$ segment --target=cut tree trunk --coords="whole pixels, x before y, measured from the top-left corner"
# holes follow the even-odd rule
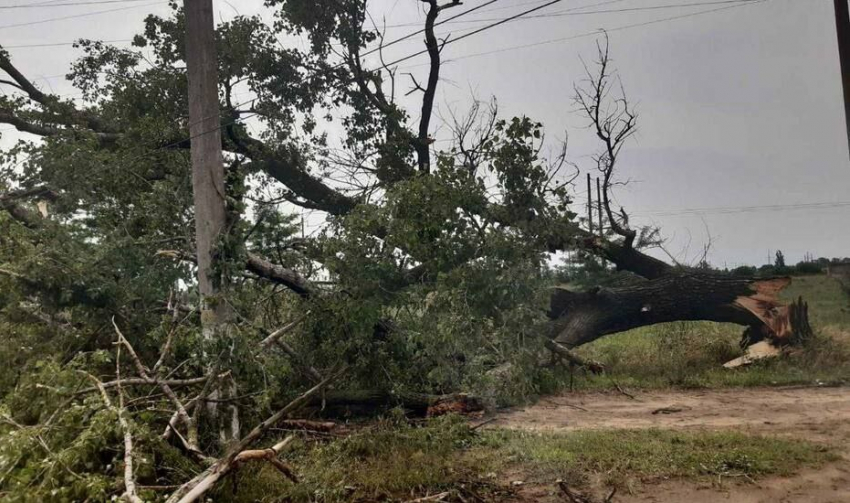
[[[708,272],[689,270],[672,270],[655,278],[632,285],[612,288],[600,288],[585,292],[574,292],[559,288],[552,294],[549,315],[553,320],[551,338],[569,349],[591,342],[603,336],[645,326],[674,321],[699,320],[733,323],[747,327],[745,333],[746,342],[750,344],[766,339],[779,346],[797,343],[811,335],[806,306],[801,300],[788,307],[778,299],[777,294],[791,282],[790,278],[771,278],[767,279],[739,278]]]

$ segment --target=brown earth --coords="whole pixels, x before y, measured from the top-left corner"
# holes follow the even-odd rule
[[[850,503],[850,387],[782,387],[715,390],[629,392],[634,398],[618,392],[602,393],[575,393],[543,399],[533,406],[500,414],[487,426],[540,431],[570,431],[582,429],[624,429],[647,428],[674,429],[720,429],[729,428],[748,433],[783,435],[829,444],[841,452],[842,460],[816,470],[805,470],[791,477],[770,477],[754,481],[730,480],[699,482],[676,480],[644,483],[617,494],[612,501],[620,503],[676,502],[701,503],[724,501],[740,503]],[[566,501],[553,485],[548,487],[535,486],[523,487],[520,492],[526,501]],[[597,495],[605,490],[597,488]]]

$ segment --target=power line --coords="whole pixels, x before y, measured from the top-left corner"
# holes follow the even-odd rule
[[[426,29],[421,29],[416,31],[385,44],[382,44],[378,47],[364,53],[362,56],[365,56],[371,54],[400,42],[408,39],[418,34],[423,33]],[[499,0],[490,0],[487,2],[462,12],[456,15],[435,23],[434,27],[444,24],[473,12],[486,6],[494,3]]]
[[[4,29],[28,26],[53,22],[58,21],[92,16],[136,8],[143,7],[147,7],[164,3],[160,0],[160,1],[139,5],[135,5],[103,10],[80,14],[51,18],[28,22],[5,25],[0,25],[0,29]]]
[[[64,42],[42,43],[36,44],[4,45],[3,48],[8,49],[39,48],[44,47],[70,46],[76,44],[77,41]],[[425,29],[421,29],[365,52],[360,56],[366,56],[374,53],[380,50],[403,41],[423,32]],[[483,4],[475,7],[439,22],[435,23],[435,27],[439,25],[454,22],[466,22],[464,21],[453,21],[465,15],[498,1],[499,0],[491,0]],[[567,12],[621,2],[626,0],[609,0],[605,1],[569,9],[560,12]],[[103,40],[98,42],[109,43],[123,43],[132,42],[134,39],[115,39],[113,40]],[[401,25],[388,25],[385,27],[408,26],[418,26],[419,22]],[[503,7],[493,9],[489,9],[482,12],[488,12],[499,9],[516,7],[516,4],[511,6]],[[467,22],[493,21],[499,19],[493,19],[485,20],[481,19],[479,20],[472,20]],[[143,0],[109,0],[110,2],[117,1],[145,1]],[[590,11],[589,13],[616,12],[614,11]],[[519,5],[531,3],[539,3],[540,0],[533,2],[526,2]],[[64,74],[60,75],[50,76],[44,78],[64,76]]]
[[[495,7],[481,11],[481,13],[487,13],[500,10],[511,9],[530,4],[539,4],[544,2],[547,0],[534,0],[530,1],[513,3],[500,7]],[[384,28],[396,28],[420,26],[422,22],[406,22],[404,23],[399,23],[387,25]],[[597,5],[622,2],[626,0],[608,0],[599,4],[593,4]],[[455,21],[455,23],[466,22],[475,22],[472,20],[467,21]],[[449,20],[445,20],[442,24],[449,22]]]
[[[551,13],[525,16],[516,20],[524,20],[609,13],[615,13],[658,10],[676,8],[725,4],[757,2],[761,0],[723,0],[691,3],[685,4],[673,4],[641,7],[575,12],[588,8],[621,2],[625,0],[608,0],[602,2],[568,9]],[[439,22],[435,23],[435,27],[442,24],[451,23],[470,23],[494,21],[498,21],[502,18],[492,18],[461,21],[454,21],[458,18],[493,3],[499,0],[491,0],[486,3]],[[44,47],[69,46],[74,45],[77,41],[61,42],[2,46],[6,49],[39,48]],[[366,56],[403,41],[423,32],[423,29],[411,33],[363,53],[362,56]],[[133,39],[115,39],[99,41],[105,43],[131,43]],[[410,23],[408,24],[388,25],[388,27],[415,26],[419,23]],[[111,2],[122,1],[145,1],[143,0],[107,0]],[[512,8],[516,6],[503,7]],[[497,9],[491,9],[487,12]]]
[[[500,25],[528,14],[539,10],[562,1],[563,0],[552,0],[544,4],[506,18],[463,35],[457,38],[446,41],[443,45],[444,46],[451,44]],[[390,63],[386,64],[386,66],[390,66],[399,63],[428,52],[428,48],[396,60]]]
[[[740,4],[756,2],[760,0],[717,0],[713,1],[703,1],[679,4],[671,4],[625,8],[600,10],[581,12],[575,12],[577,8],[561,11],[522,17],[519,21],[539,19],[543,19],[613,13],[639,12],[661,10],[684,8],[690,8],[704,6],[730,4]],[[454,21],[454,23],[469,23],[493,21],[498,20],[493,18],[481,18],[461,21]]]
[[[601,31],[609,32],[608,33],[657,24],[670,21],[699,16],[721,11],[743,7],[766,2],[771,0],[742,0],[743,2],[732,5],[674,16],[638,23],[630,24],[608,29],[597,30],[567,37],[546,40],[539,42],[507,47],[499,49],[470,54],[451,58],[444,62],[447,63],[475,57],[546,45],[561,42],[592,36],[598,36]],[[413,65],[408,67],[419,66],[423,65]]]
[[[64,42],[46,43],[34,44],[12,45],[4,45],[3,48],[6,49],[38,48],[45,47],[70,46],[79,42],[77,40],[72,42]],[[132,42],[133,39],[115,39],[113,40],[105,40],[97,41],[104,43],[121,43]]]
[[[38,8],[48,8],[68,6],[78,6],[104,4],[127,3],[146,1],[144,0],[88,0],[90,1],[69,2],[63,3],[45,2],[33,4],[20,4],[16,5],[0,6],[0,9],[15,9]]]
[[[715,214],[735,214],[762,211],[798,210],[819,209],[839,208],[850,207],[850,201],[838,201],[834,202],[801,203],[793,204],[757,205],[750,206],[730,207],[685,208],[678,210],[665,210],[649,211],[641,213],[637,213],[633,216],[654,216],[658,217],[671,216]]]

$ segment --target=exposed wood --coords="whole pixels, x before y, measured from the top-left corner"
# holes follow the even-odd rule
[[[747,347],[746,352],[743,356],[736,358],[724,364],[723,367],[728,368],[736,368],[748,365],[756,361],[768,358],[779,356],[781,354],[781,350],[768,341],[764,340]]]
[[[158,385],[165,395],[174,405],[178,422],[181,422],[187,426],[187,435],[185,438],[176,430],[176,426],[169,421],[169,425],[178,435],[186,450],[201,459],[205,458],[199,446],[199,442],[197,429],[193,423],[193,417],[189,415],[186,407],[173,390],[166,382],[158,381]],[[156,381],[135,351],[133,347],[120,330],[113,316],[112,323],[118,338],[118,351],[122,346],[126,348],[132,359],[138,373],[141,378],[149,381]],[[120,376],[117,376],[117,386],[120,391],[121,388],[120,381]],[[207,378],[207,384],[211,380]],[[196,410],[201,407],[196,407]]]
[[[273,332],[260,342],[260,348],[266,348],[277,341],[282,336],[290,332],[304,321],[312,312],[308,310],[308,311],[283,327]]]
[[[425,496],[409,500],[404,503],[420,503],[438,501],[443,501],[447,499],[452,493],[448,491],[443,492],[428,496]]]
[[[242,463],[253,460],[264,460],[269,462],[285,476],[295,483],[300,482],[290,466],[276,457],[293,441],[295,437],[289,436],[271,448],[255,450],[244,450],[237,455],[233,462],[237,466]]]

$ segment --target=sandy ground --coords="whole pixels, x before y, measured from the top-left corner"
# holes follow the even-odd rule
[[[623,429],[646,428],[681,429],[719,429],[730,428],[751,433],[785,435],[829,444],[837,447],[845,459],[817,470],[808,470],[787,478],[770,477],[753,482],[729,481],[696,483],[676,480],[642,484],[627,493],[620,492],[612,501],[619,503],[675,502],[702,503],[724,501],[746,503],[850,503],[850,388],[834,387],[785,387],[714,390],[631,392],[634,398],[618,393],[577,393],[543,399],[533,406],[500,414],[488,427],[496,427],[548,431],[568,431],[580,429]],[[528,501],[566,501],[551,487],[528,487],[522,491]]]

